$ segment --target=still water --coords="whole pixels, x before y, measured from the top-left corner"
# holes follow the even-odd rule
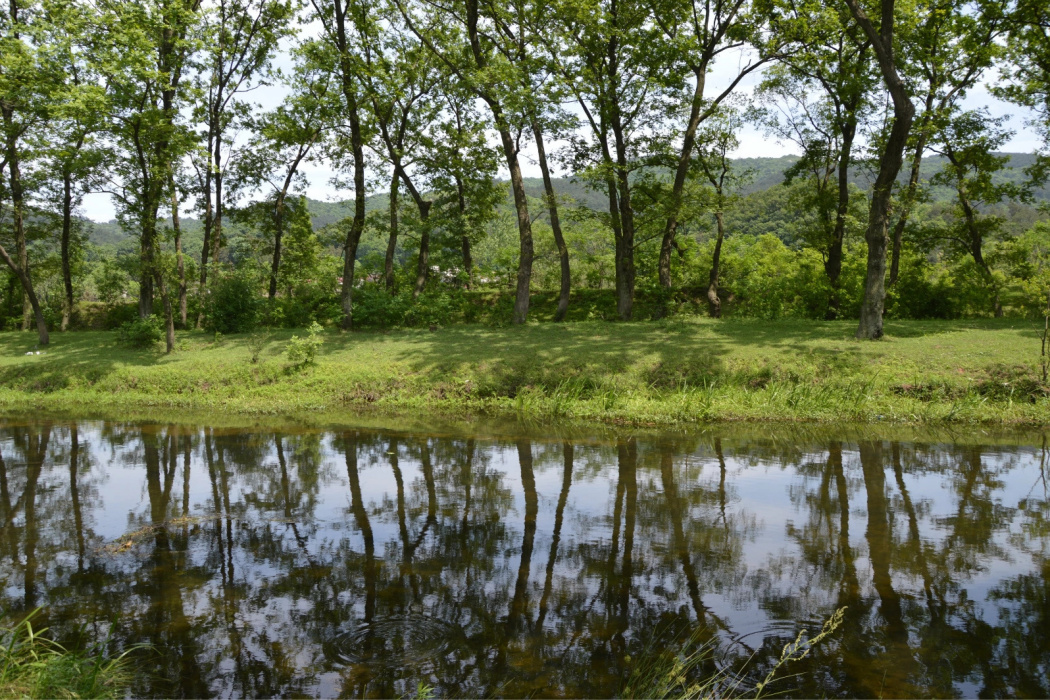
[[[39,607],[52,633],[68,644],[107,640],[113,652],[144,642],[155,651],[136,654],[144,674],[133,694],[176,696],[403,696],[428,683],[437,696],[613,696],[634,664],[698,637],[716,648],[704,672],[724,667],[759,679],[800,629],[816,630],[836,609],[847,606],[843,626],[772,689],[794,696],[1050,696],[1050,526],[1045,439],[997,440],[981,437],[891,440],[869,435],[777,435],[777,428],[710,430],[690,436],[574,436],[570,439],[364,430],[248,430],[120,422],[6,422],[0,424],[0,605],[11,616]]]

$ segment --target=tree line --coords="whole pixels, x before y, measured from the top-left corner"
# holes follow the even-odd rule
[[[551,174],[559,167],[572,173],[603,202],[593,224],[611,244],[617,317],[632,319],[641,268],[670,297],[698,219],[713,222],[704,292],[711,316],[721,315],[725,227],[749,174],[731,159],[743,127],[755,123],[802,154],[786,174],[795,185],[791,205],[806,222],[803,242],[823,263],[827,319],[844,315],[842,280],[849,230],[862,230],[866,253],[857,337],[881,338],[887,293],[900,279],[915,215],[932,185],[951,192],[951,220],[931,235],[968,256],[995,315],[1003,314],[1002,279],[988,262],[986,247],[1003,223],[993,210],[1002,202],[1029,202],[1046,175],[1048,160],[1038,153],[1020,181],[1001,178],[1007,158],[997,153],[1012,135],[1001,118],[962,105],[969,90],[990,81],[997,96],[1031,110],[1032,125],[1050,146],[1050,10],[1039,0],[834,0],[558,0],[552,1],[298,0],[12,0],[0,20],[0,111],[4,141],[0,165],[0,253],[22,300],[24,325],[36,324],[41,346],[48,343],[48,322],[33,283],[41,259],[58,247],[63,296],[58,327],[68,329],[76,308],[83,242],[77,210],[87,193],[110,193],[122,228],[137,238],[138,316],[161,316],[171,351],[175,328],[204,325],[208,299],[230,264],[239,265],[229,231],[249,227],[268,261],[260,289],[271,303],[288,293],[281,280],[291,256],[315,255],[300,200],[310,163],[330,163],[353,198],[353,213],[329,229],[329,241],[341,259],[337,322],[346,330],[354,325],[355,276],[370,194],[387,192],[384,263],[373,282],[393,294],[400,284],[421,295],[433,275],[432,236],[457,239],[464,286],[484,284],[474,270],[473,249],[483,241],[504,194],[496,173],[508,172],[517,244],[511,321],[525,323],[534,286],[535,228],[541,218],[558,257],[556,321],[566,317],[574,282],[564,203]],[[180,216],[189,207],[204,226],[200,250],[187,255]],[[522,167],[528,152],[542,174],[543,196],[529,197]],[[253,91],[279,83],[286,96],[270,110],[253,103]],[[867,192],[850,183],[851,172],[864,167],[873,175]],[[731,67],[726,84],[708,85],[714,65]],[[921,174],[931,153],[944,162],[932,178]],[[401,236],[411,236],[414,259],[406,261]],[[762,79],[752,94],[740,88],[751,75]]]

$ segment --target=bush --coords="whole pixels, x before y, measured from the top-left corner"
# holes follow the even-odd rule
[[[310,365],[315,364],[317,351],[323,343],[322,333],[324,329],[315,321],[307,330],[307,337],[292,336],[286,354],[293,367],[300,368]]]
[[[157,315],[152,315],[145,318],[132,320],[119,326],[118,343],[134,348],[151,348],[162,339],[164,330],[162,321]]]
[[[210,293],[206,302],[206,327],[210,330],[226,334],[248,332],[253,330],[258,326],[262,304],[257,284],[250,276],[242,272],[233,272],[216,278],[209,291]]]

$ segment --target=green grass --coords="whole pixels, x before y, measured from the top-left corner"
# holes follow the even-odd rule
[[[125,696],[133,677],[127,655],[108,659],[101,649],[88,652],[70,651],[45,636],[46,629],[34,629],[32,621],[38,611],[34,611],[20,622],[11,626],[0,627],[0,697],[57,698],[117,698]]]
[[[294,331],[275,331],[260,347],[260,336],[228,336],[217,340],[201,332],[180,332],[174,354],[121,348],[112,332],[57,333],[41,355],[31,355],[35,336],[25,333],[0,333],[0,411],[121,411],[133,415],[146,409],[174,409],[258,415],[380,412],[452,416],[515,416],[546,421],[576,421],[658,426],[727,420],[849,422],[1045,424],[1050,421],[1050,399],[1038,373],[1041,323],[1013,320],[888,322],[884,341],[854,341],[855,322],[674,319],[633,323],[582,322],[503,328],[460,326],[436,329],[342,333],[327,331],[315,365],[295,370],[285,354]]]

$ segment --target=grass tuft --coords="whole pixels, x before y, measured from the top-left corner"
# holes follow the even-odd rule
[[[134,678],[127,652],[113,658],[107,656],[102,645],[83,652],[69,650],[45,636],[46,629],[35,629],[31,621],[40,613],[38,608],[13,626],[0,627],[0,697],[53,698],[113,698],[124,697]]]

